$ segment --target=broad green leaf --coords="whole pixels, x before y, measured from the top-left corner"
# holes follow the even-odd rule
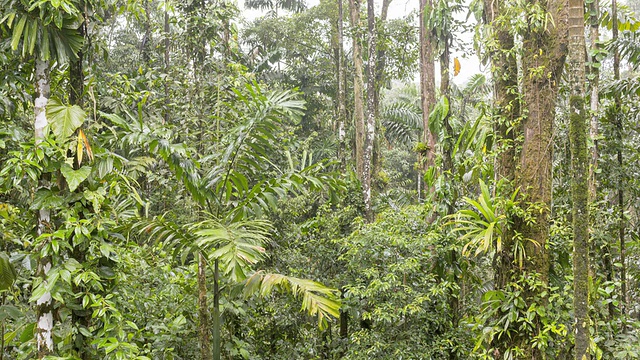
[[[58,99],[52,98],[47,102],[47,115],[50,119],[51,129],[59,142],[66,142],[82,124],[87,115],[78,105],[69,106],[62,104]]]
[[[27,325],[22,332],[19,339],[21,343],[25,343],[29,341],[34,338],[34,333],[35,323],[30,323],[32,324]]]
[[[0,252],[0,291],[8,290],[13,284],[17,278],[17,274],[8,256],[4,252]]]
[[[65,163],[60,169],[68,184],[69,190],[71,192],[75,191],[78,187],[89,175],[91,171],[91,167],[87,166],[83,166],[83,167],[77,170],[73,170],[73,168]]]

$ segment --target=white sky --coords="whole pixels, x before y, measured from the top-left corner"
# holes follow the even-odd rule
[[[452,54],[451,64],[453,64],[453,58],[457,56],[461,64],[461,70],[459,75],[453,78],[453,82],[458,85],[463,85],[473,75],[479,73],[487,73],[489,69],[482,69],[479,60],[474,51],[471,45],[469,44],[466,55],[459,51],[454,51]],[[419,0],[392,0],[389,10],[389,18],[391,19],[403,17],[418,9]],[[242,16],[248,20],[252,20],[262,15],[265,11],[244,9],[244,0],[238,0],[240,9],[242,9]],[[473,39],[473,33],[455,34],[461,37],[463,41],[471,44]],[[306,0],[307,7],[312,7],[319,4],[319,0]],[[455,16],[460,20],[466,20],[466,13],[460,13]],[[376,0],[377,13],[379,14],[381,5],[381,0]],[[416,82],[419,77],[416,69]],[[475,21],[472,16],[468,21]],[[437,77],[439,73],[436,69]],[[438,77],[435,81],[439,81]]]

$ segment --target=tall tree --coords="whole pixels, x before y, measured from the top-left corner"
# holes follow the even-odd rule
[[[486,0],[484,10],[484,20],[489,29],[488,50],[491,61],[491,68],[493,88],[493,116],[494,130],[498,152],[494,166],[494,170],[496,183],[502,180],[510,182],[514,180],[516,164],[514,138],[515,129],[512,128],[520,115],[520,100],[518,94],[518,71],[516,54],[514,48],[514,37],[507,23],[504,19],[508,4],[503,0],[492,1]],[[494,263],[496,267],[494,275],[495,287],[504,288],[509,281],[514,262],[511,251],[502,251],[495,254]],[[506,250],[511,248],[513,234],[508,233],[503,236],[503,245]]]
[[[377,54],[376,43],[376,23],[373,0],[367,0],[368,35],[367,88],[367,114],[365,138],[363,157],[363,168],[362,179],[363,195],[366,215],[369,221],[373,220],[373,214],[371,206],[371,184],[373,161],[373,151],[375,139],[376,121],[376,67],[377,63],[376,58]]]
[[[570,122],[569,126],[571,153],[571,179],[573,234],[574,310],[575,341],[574,358],[578,360],[586,360],[590,359],[589,350],[590,340],[589,329],[588,305],[589,242],[589,211],[588,207],[589,189],[588,180],[589,176],[589,164],[587,144],[587,118],[585,112],[585,67],[586,47],[584,31],[584,0],[569,0],[569,24],[568,28],[569,44],[568,63],[571,70],[569,74],[570,98]]]
[[[354,83],[353,87],[354,101],[354,109],[353,114],[355,129],[355,145],[354,152],[356,163],[356,173],[361,182],[364,169],[364,161],[365,125],[364,96],[364,78],[361,39],[361,31],[359,30],[360,16],[360,9],[361,5],[360,0],[349,0],[349,13],[353,36],[352,42],[352,52],[354,68]]]
[[[344,168],[345,136],[346,138],[345,124],[347,115],[346,106],[346,69],[344,59],[344,43],[343,36],[344,32],[343,11],[343,0],[337,0],[338,8],[336,27],[336,53],[335,51],[336,62],[337,99],[338,117],[337,121],[338,141],[338,158]]]
[[[625,228],[626,224],[624,212],[624,173],[623,169],[624,163],[622,151],[623,145],[623,133],[624,129],[622,121],[621,110],[622,103],[620,93],[615,93],[614,102],[613,121],[616,127],[616,138],[618,170],[617,182],[618,230],[620,253],[620,265],[621,297],[620,308],[624,319],[626,312],[627,289],[626,268],[626,253]],[[618,38],[619,33],[618,24],[618,11],[617,0],[612,0],[612,10],[611,14],[612,20],[612,36],[614,43]],[[614,81],[620,81],[620,55],[617,49],[614,49],[614,61],[613,65],[614,73]]]
[[[435,154],[436,140],[434,134],[430,131],[429,122],[429,115],[435,105],[435,84],[434,45],[432,35],[428,25],[430,22],[428,18],[433,4],[433,0],[420,0],[419,9],[419,25],[420,47],[420,84],[422,115],[423,129],[422,141],[423,147],[420,154],[422,158],[424,171],[435,165]],[[431,190],[425,187],[427,191]]]
[[[520,222],[516,224],[515,230],[528,240],[525,247],[527,258],[524,269],[538,274],[543,282],[548,282],[549,259],[545,244],[549,235],[553,158],[553,126],[555,118],[555,108],[561,76],[567,53],[567,8],[564,0],[530,0],[525,3],[526,8],[535,9],[542,14],[546,14],[543,21],[538,21],[537,17],[529,16],[526,20],[528,24],[522,35],[523,41],[522,67],[523,71],[522,89],[523,93],[523,113],[527,114],[523,118],[521,131],[523,141],[519,156],[520,171],[516,175],[515,180],[527,202],[538,208],[532,212],[535,221],[531,223]]]

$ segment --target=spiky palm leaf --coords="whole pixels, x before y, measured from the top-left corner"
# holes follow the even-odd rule
[[[420,108],[414,102],[406,101],[398,101],[383,108],[381,113],[382,123],[385,129],[385,137],[389,143],[404,144],[409,145],[416,141],[423,128],[422,117]]]
[[[340,302],[337,296],[337,290],[328,288],[320,283],[310,280],[296,278],[279,274],[269,273],[258,271],[248,278],[244,289],[245,295],[259,294],[262,296],[267,296],[274,290],[289,292],[297,298],[302,298],[302,310],[307,311],[310,315],[318,317],[318,324],[321,329],[326,328],[327,322],[327,318],[332,317],[336,318],[339,317]]]
[[[640,66],[640,31],[623,31],[617,39],[609,41],[606,46],[606,50],[610,52],[617,51],[622,59],[626,59],[633,68],[636,69]]]

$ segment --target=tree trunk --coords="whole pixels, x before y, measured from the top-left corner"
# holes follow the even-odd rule
[[[371,206],[371,187],[373,151],[375,138],[376,118],[375,114],[376,108],[375,100],[376,84],[376,57],[377,53],[376,44],[376,29],[374,7],[374,0],[367,0],[368,32],[368,52],[367,71],[368,75],[367,86],[367,116],[365,140],[363,155],[363,161],[362,184],[366,216],[369,221],[373,221],[373,212]]]
[[[220,337],[221,325],[220,302],[219,275],[219,261],[217,258],[214,263],[214,280],[213,291],[214,295],[213,314],[213,360],[220,360],[221,356],[221,342]]]
[[[345,139],[346,133],[345,128],[345,124],[347,116],[346,107],[346,92],[345,88],[346,82],[346,70],[344,60],[344,44],[343,35],[344,31],[343,26],[343,0],[337,0],[338,5],[337,26],[337,33],[336,37],[337,47],[336,61],[337,79],[337,87],[338,95],[337,99],[338,115],[338,122],[337,126],[338,136],[338,159],[340,162],[343,169],[345,168]]]
[[[498,152],[494,165],[495,181],[497,185],[501,180],[510,183],[514,180],[515,168],[515,156],[514,135],[515,129],[512,128],[520,115],[520,100],[518,94],[518,78],[517,61],[514,51],[514,36],[510,32],[509,25],[500,19],[505,13],[506,1],[497,1],[485,0],[484,22],[489,26],[492,37],[487,41],[491,45],[488,49],[492,64],[491,68],[494,100],[493,105],[493,121],[496,140],[495,145]],[[504,289],[510,280],[512,274],[515,269],[512,248],[512,233],[506,233],[503,237],[503,251],[495,253],[494,261],[494,286],[498,289]],[[504,190],[511,191],[510,186],[505,186]]]
[[[569,49],[568,60],[569,66],[570,106],[570,116],[569,133],[571,149],[571,176],[573,233],[574,309],[575,343],[574,354],[576,360],[586,360],[590,359],[589,350],[590,340],[588,310],[589,239],[588,180],[588,169],[589,165],[587,145],[587,120],[585,114],[585,65],[586,47],[584,33],[584,0],[569,0]]]
[[[200,356],[201,360],[211,360],[212,358],[209,322],[209,312],[207,302],[206,270],[207,264],[204,255],[200,253],[198,255],[198,274],[197,278],[198,288],[198,306],[199,330]]]
[[[34,124],[35,142],[36,146],[43,142],[45,138],[45,130],[48,124],[48,120],[46,116],[46,107],[50,94],[49,62],[37,59],[35,69],[35,97],[34,106],[35,120]],[[34,331],[36,339],[38,359],[41,359],[48,355],[52,354],[54,350],[53,335],[53,304],[51,293],[47,291],[36,301],[36,325]],[[50,231],[50,211],[47,209],[40,209],[37,213],[37,236]],[[38,275],[46,287],[47,281],[47,277],[52,265],[50,256],[46,256],[39,259],[37,270]],[[39,187],[47,186],[42,178],[39,183]]]
[[[359,11],[361,4],[359,0],[349,0],[350,21],[354,32],[352,48],[354,67],[354,112],[355,134],[355,144],[356,174],[360,181],[363,181],[362,176],[364,169],[364,154],[365,132],[365,122],[363,98],[364,81],[362,53],[360,42],[361,38],[359,27],[360,18]]]
[[[591,150],[591,163],[589,169],[589,191],[591,199],[595,199],[597,187],[596,172],[598,165],[598,127],[599,95],[599,61],[596,55],[599,50],[599,0],[592,0],[588,5],[589,9],[590,35],[590,43],[591,51],[589,72],[591,76],[590,85],[591,94],[590,105],[590,137],[593,144]]]
[[[522,34],[523,41],[522,68],[523,115],[521,132],[518,137],[523,139],[519,156],[520,170],[515,176],[515,185],[520,188],[520,199],[524,205],[531,204],[529,211],[534,221],[530,222],[514,219],[514,231],[520,234],[526,255],[522,269],[527,276],[534,276],[544,284],[548,284],[549,268],[549,255],[546,248],[546,244],[549,234],[552,193],[553,144],[553,131],[557,96],[567,51],[567,8],[565,0],[529,0],[525,7],[536,8],[550,15],[550,19],[543,24],[535,23],[535,19],[529,19],[528,27]],[[533,345],[532,339],[522,338],[520,346],[526,349],[527,359],[538,359],[542,357],[538,348]],[[543,287],[525,289],[525,295],[530,299],[539,297]],[[542,331],[542,324],[536,322],[533,329],[536,333]],[[540,301],[544,304],[544,296]]]
[[[539,7],[550,13],[551,18],[544,27],[539,24],[529,24],[529,28],[523,36],[523,92],[526,117],[522,120],[522,135],[524,139],[519,157],[520,161],[520,171],[516,176],[516,185],[520,186],[522,195],[526,197],[526,201],[541,207],[532,212],[535,222],[531,224],[517,223],[515,230],[522,234],[524,239],[530,239],[534,241],[526,241],[525,247],[527,258],[525,269],[539,274],[542,281],[548,283],[549,260],[545,246],[549,233],[549,219],[551,204],[551,196],[553,157],[553,125],[555,118],[555,108],[561,73],[564,66],[567,50],[567,12],[564,0],[552,0],[548,1],[530,0],[530,7]]]
[[[614,123],[616,127],[616,138],[618,170],[617,183],[618,212],[619,220],[618,230],[620,250],[620,265],[621,295],[620,308],[623,318],[623,331],[627,331],[624,323],[626,315],[627,292],[626,269],[626,256],[625,227],[626,225],[624,213],[624,173],[623,168],[624,164],[622,151],[623,145],[623,135],[624,127],[622,122],[621,109],[621,98],[619,93],[616,93],[614,101],[615,105],[614,114]],[[613,41],[617,41],[618,35],[617,0],[612,0],[612,31]],[[620,80],[620,57],[618,51],[614,49],[614,80]]]
[[[163,124],[167,124],[169,121],[169,90],[168,88],[169,78],[168,74],[170,65],[169,63],[170,59],[170,33],[169,16],[167,6],[168,6],[165,2],[164,7],[164,69],[166,76],[164,80],[164,103]]]
[[[428,8],[432,7],[432,0],[420,0],[419,9],[419,25],[420,47],[420,81],[421,101],[423,124],[423,131],[422,142],[425,149],[421,149],[420,154],[424,172],[435,165],[435,149],[436,143],[435,136],[429,131],[429,115],[435,104],[435,74],[433,41],[430,30],[426,26],[426,16],[428,16]],[[425,187],[426,193],[432,193],[433,189],[425,182]]]

